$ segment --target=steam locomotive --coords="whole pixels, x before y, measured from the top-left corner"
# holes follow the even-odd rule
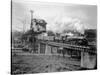
[[[46,37],[42,37],[41,40],[53,42],[63,43],[77,45],[82,45],[87,46],[88,44],[88,40],[84,37],[78,37],[80,36],[76,37],[64,37],[60,36],[62,37],[50,36],[44,36]]]

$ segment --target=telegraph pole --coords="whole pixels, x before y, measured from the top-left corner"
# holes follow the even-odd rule
[[[30,27],[31,33],[31,42],[30,40],[31,44],[32,46],[33,44],[33,51],[35,51],[35,38],[33,25],[33,15],[34,11],[32,10],[30,10],[31,16],[31,23]],[[32,51],[32,50],[31,49],[31,51]]]
[[[33,15],[34,11],[32,10],[30,10],[31,16],[31,24],[30,29],[32,29],[33,24],[32,19],[33,21]]]

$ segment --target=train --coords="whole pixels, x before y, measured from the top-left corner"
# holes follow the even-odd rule
[[[70,37],[65,37],[59,36],[61,37],[51,36],[43,36],[38,38],[40,39],[38,40],[47,41],[55,42],[62,43],[71,44],[78,45],[82,45],[87,46],[88,45],[88,41],[87,38],[81,36],[77,36],[76,38],[76,36]]]

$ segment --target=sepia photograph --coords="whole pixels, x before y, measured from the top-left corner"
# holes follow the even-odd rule
[[[11,73],[12,75],[21,74],[32,74],[43,73],[60,72],[77,71],[92,70],[96,70],[97,68],[97,6],[95,5],[89,5],[64,3],[50,2],[42,2],[30,0],[31,1],[25,0],[27,1],[21,0],[12,0],[11,3]]]

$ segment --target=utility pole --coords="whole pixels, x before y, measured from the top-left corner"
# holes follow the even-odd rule
[[[23,33],[25,33],[26,23],[26,19],[24,19],[23,22]]]
[[[32,19],[33,21],[33,15],[34,11],[32,10],[30,10],[31,16],[31,24],[30,29],[32,29],[33,24]]]
[[[30,27],[31,33],[31,42],[30,40],[31,44],[32,46],[33,44],[33,51],[31,49],[32,53],[34,50],[35,52],[35,37],[33,25],[33,15],[34,11],[32,10],[30,10],[31,16],[31,23]]]

